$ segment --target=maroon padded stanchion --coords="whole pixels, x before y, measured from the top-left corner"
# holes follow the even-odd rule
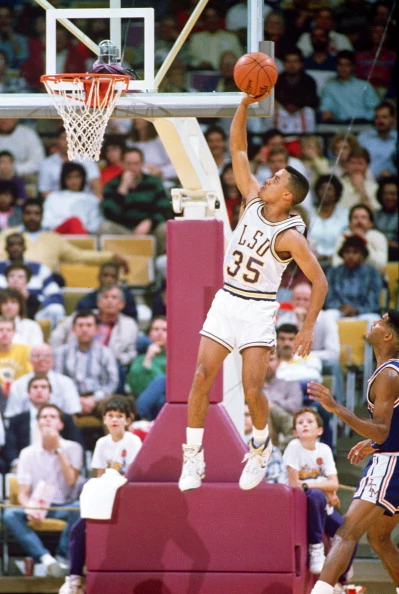
[[[311,589],[307,586],[306,497],[301,490],[281,485],[260,485],[252,491],[241,491],[238,485],[245,446],[230,418],[221,404],[223,393],[221,372],[212,388],[204,438],[206,477],[200,489],[182,494],[177,486],[182,460],[181,444],[185,441],[185,429],[187,422],[187,400],[193,377],[200,338],[198,334],[215,293],[222,285],[223,235],[222,223],[215,220],[180,220],[168,222],[168,266],[167,289],[168,326],[167,403],[158,416],[137,457],[127,472],[128,484],[120,489],[115,504],[112,520],[104,522],[87,520],[87,594],[112,594],[130,592],[137,594],[243,594],[307,594]]]

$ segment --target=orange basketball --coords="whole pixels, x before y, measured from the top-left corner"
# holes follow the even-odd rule
[[[234,79],[236,84],[239,89],[252,97],[257,97],[271,92],[277,81],[278,75],[277,67],[273,59],[269,56],[261,52],[253,52],[243,55],[236,63],[234,69]]]

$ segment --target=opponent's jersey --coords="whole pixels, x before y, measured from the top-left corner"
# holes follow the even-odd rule
[[[394,402],[394,407],[389,435],[383,444],[379,444],[378,451],[381,452],[388,452],[399,453],[399,391]],[[399,374],[399,359],[390,359],[377,368],[368,381],[367,394],[367,406],[371,417],[373,417],[374,408],[374,404],[370,401],[369,397],[371,386],[379,373],[384,369],[388,368],[393,369]]]
[[[247,299],[275,300],[277,291],[280,285],[282,275],[292,258],[281,260],[275,250],[275,242],[279,234],[289,228],[295,228],[304,235],[305,225],[299,215],[292,216],[280,222],[270,222],[262,214],[262,209],[265,203],[261,199],[256,198],[248,203],[227,247],[224,262],[224,290]]]

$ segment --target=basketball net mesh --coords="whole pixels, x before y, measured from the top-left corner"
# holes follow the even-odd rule
[[[42,80],[48,93],[52,96],[56,110],[63,120],[67,139],[67,152],[69,161],[73,159],[99,161],[101,148],[107,124],[117,102],[121,95],[127,91],[130,77],[124,76],[115,76],[109,75],[102,77],[98,75],[94,77],[87,75],[77,75],[43,76]],[[64,88],[67,80],[68,88]]]

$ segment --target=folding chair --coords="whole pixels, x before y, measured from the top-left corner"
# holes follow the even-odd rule
[[[389,262],[386,268],[386,272],[388,283],[388,289],[389,299],[388,303],[390,308],[397,308],[399,305],[399,262]]]
[[[129,273],[121,273],[122,280],[130,287],[148,287],[155,282],[155,263],[156,249],[155,238],[152,236],[133,236],[111,235],[102,235],[100,241],[101,249],[108,250],[121,255],[126,259],[129,265]]]
[[[62,275],[68,288],[93,289],[98,287],[99,265],[85,264],[59,264],[59,274]]]
[[[41,328],[43,333],[44,341],[48,342],[51,332],[51,320],[47,319],[39,319],[37,321]]]
[[[77,288],[64,287],[63,289],[64,305],[66,313],[68,316],[75,312],[77,304],[79,300],[91,291],[85,289]]]
[[[37,532],[42,533],[60,533],[64,530],[66,523],[64,520],[52,518],[46,518],[39,524],[33,524],[32,522],[28,522],[28,526]],[[9,474],[6,475],[8,494],[9,492],[9,503],[12,505],[18,505],[18,485],[17,476]],[[3,523],[3,570],[6,575],[9,570],[9,539],[10,537],[7,528]]]
[[[73,245],[79,248],[84,249],[97,250],[97,237],[90,235],[81,235],[77,234],[77,235],[72,234],[70,235],[66,235],[64,236],[67,241]]]

